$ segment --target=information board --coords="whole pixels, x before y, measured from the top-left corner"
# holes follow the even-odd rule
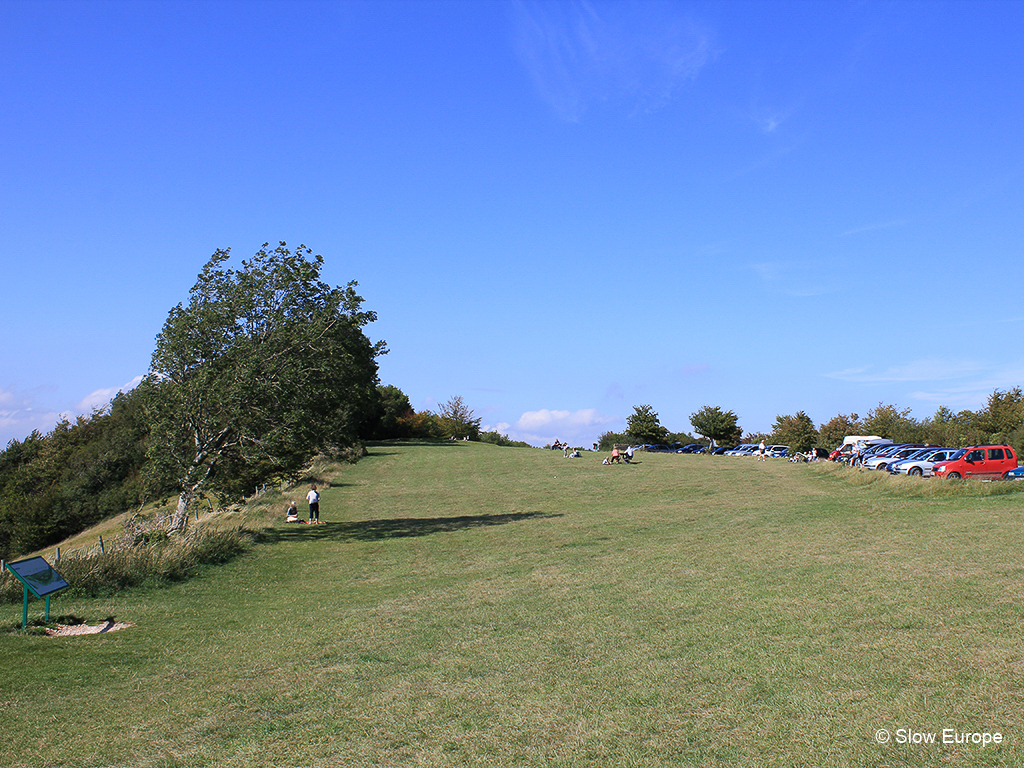
[[[40,599],[70,586],[42,557],[35,557],[12,563],[7,563],[7,568],[18,577],[20,581]]]

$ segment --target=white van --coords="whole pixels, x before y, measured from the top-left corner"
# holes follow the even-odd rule
[[[858,450],[862,451],[867,447],[894,443],[891,439],[871,435],[865,436],[846,436],[841,446],[829,456],[831,459],[841,461],[848,459],[852,454]]]

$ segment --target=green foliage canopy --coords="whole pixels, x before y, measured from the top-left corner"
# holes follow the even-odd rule
[[[460,439],[467,438],[473,440],[479,440],[482,419],[475,417],[474,411],[465,404],[461,396],[456,395],[440,406],[438,417],[440,421],[442,432],[445,437]]]
[[[724,411],[719,407],[704,406],[698,411],[692,414],[690,418],[691,423],[697,433],[702,436],[717,443],[728,443],[737,441],[742,433],[741,429],[738,425],[738,417],[733,411]]]
[[[665,442],[668,434],[667,429],[661,425],[657,414],[650,405],[645,404],[634,407],[634,412],[627,419],[626,436],[633,442],[644,444],[657,444]]]
[[[266,244],[237,270],[228,268],[229,250],[218,250],[206,264],[190,294],[189,304],[174,307],[156,341],[150,379],[155,393],[150,402],[154,437],[150,457],[157,473],[175,478],[181,493],[171,529],[184,528],[189,506],[204,487],[236,496],[273,477],[294,475],[316,453],[351,441],[356,436],[359,420],[376,397],[377,375],[376,357],[386,351],[383,342],[371,343],[361,330],[377,316],[364,310],[354,282],[334,288],[319,280],[323,258],[302,245],[293,252],[283,242],[271,251]]]
[[[788,445],[791,454],[798,452],[804,453],[814,447],[818,439],[818,432],[815,428],[813,420],[803,411],[799,411],[794,415],[780,415],[776,417],[771,438],[773,443]]]
[[[866,434],[857,413],[846,415],[841,414],[834,417],[819,427],[818,441],[820,446],[832,450],[842,445],[844,438],[849,435]]]

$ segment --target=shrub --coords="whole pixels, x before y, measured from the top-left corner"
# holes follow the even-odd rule
[[[165,532],[150,525],[159,525],[159,521],[150,521],[147,526],[135,518],[126,523],[125,532],[101,552],[96,549],[68,552],[54,567],[71,586],[66,595],[94,597],[114,593],[135,586],[158,586],[192,577],[203,565],[220,564],[246,552],[256,535],[242,528],[224,530],[194,526],[181,535],[168,536]],[[23,586],[13,576],[7,575],[0,583],[0,602],[20,602],[23,598]]]
[[[501,446],[512,447],[532,447],[529,443],[518,441],[514,441],[507,436],[494,431],[480,433],[479,440],[482,442]]]

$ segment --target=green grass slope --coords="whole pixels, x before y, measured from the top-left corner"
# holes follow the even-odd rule
[[[242,558],[170,588],[98,600],[54,599],[52,610],[97,620],[111,614],[136,626],[107,634],[55,639],[18,633],[1,634],[0,764],[15,766],[682,766],[1018,765],[1024,763],[1024,565],[1024,494],[1004,484],[933,487],[778,461],[641,454],[636,465],[603,466],[592,455],[570,461],[557,452],[465,444],[384,443],[338,474],[322,495],[321,527],[276,523],[270,540]],[[943,744],[942,730],[1001,734],[1001,744]],[[937,744],[900,744],[904,729],[936,736]]]

